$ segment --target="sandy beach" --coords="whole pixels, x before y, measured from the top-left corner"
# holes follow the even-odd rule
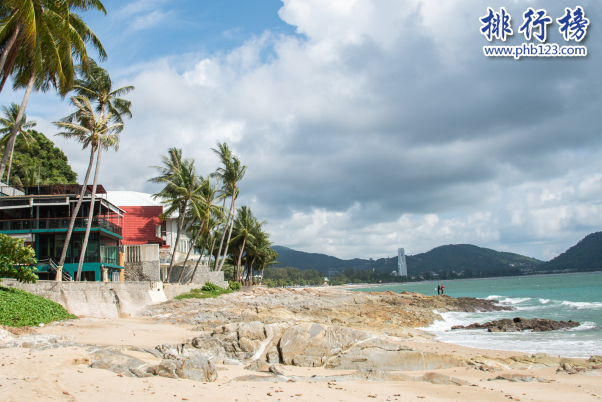
[[[51,400],[74,401],[167,401],[194,400],[239,401],[293,400],[306,401],[326,400],[331,401],[412,401],[419,400],[442,401],[590,401],[599,400],[602,393],[602,382],[599,375],[569,375],[552,368],[484,371],[471,366],[429,370],[409,371],[401,374],[420,376],[426,373],[436,373],[466,381],[465,385],[399,381],[299,381],[275,382],[273,374],[253,372],[245,369],[245,365],[216,364],[218,376],[216,382],[203,382],[154,376],[143,378],[131,378],[106,370],[90,367],[90,359],[84,346],[60,346],[56,348],[40,350],[23,347],[0,348],[0,394],[3,401],[26,401]],[[82,345],[136,346],[140,348],[152,348],[162,343],[183,344],[191,341],[200,332],[198,325],[158,320],[152,316],[114,319],[82,318],[68,322],[50,325],[33,330],[39,335],[60,335]],[[406,346],[416,351],[455,356],[466,360],[480,356],[503,359],[525,354],[513,352],[476,349],[437,342],[424,335],[414,341],[407,338],[403,341]],[[334,370],[321,367],[302,367],[294,365],[278,365],[287,377],[336,376],[351,374],[355,370]],[[159,364],[162,359],[147,353],[123,349],[122,353],[154,365]],[[512,374],[545,380],[545,382],[511,382],[504,380],[488,381],[505,374]],[[259,382],[233,380],[250,374],[265,377],[267,381]],[[179,311],[189,307],[199,307],[194,302],[174,304]]]

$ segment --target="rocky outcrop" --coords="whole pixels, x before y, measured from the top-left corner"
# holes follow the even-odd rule
[[[190,324],[199,325],[198,331],[212,331],[215,327],[238,323],[260,322],[265,325],[285,323],[289,326],[306,322],[316,323],[322,325],[334,325],[361,330],[375,334],[392,336],[408,339],[417,338],[432,339],[431,335],[413,328],[427,326],[442,317],[436,312],[457,311],[482,311],[507,310],[513,307],[498,306],[496,301],[470,298],[454,298],[447,296],[426,296],[415,293],[404,292],[400,294],[392,292],[354,292],[345,290],[313,288],[301,289],[275,289],[255,288],[249,292],[237,292],[221,296],[215,299],[193,299],[178,301],[172,301],[149,307],[142,315],[154,317],[159,323]]]
[[[533,332],[542,332],[568,329],[577,327],[581,324],[570,320],[568,321],[556,321],[548,319],[541,319],[537,318],[533,319],[528,319],[517,317],[511,320],[505,319],[483,323],[484,324],[475,323],[465,326],[453,326],[451,330],[466,329],[486,329],[490,332],[520,332],[530,330]]]
[[[102,348],[90,348],[88,352],[91,362],[90,367],[95,368],[108,370],[126,377],[144,377],[151,376],[153,375],[146,372],[150,365],[147,362],[110,349]]]
[[[248,369],[267,372],[270,366],[279,363],[304,367],[323,367],[331,369],[352,370],[379,368],[385,370],[425,370],[464,366],[464,361],[452,356],[415,351],[401,343],[397,338],[376,335],[363,331],[339,326],[313,323],[303,323],[294,325],[276,324],[265,325],[259,322],[222,325],[211,331],[203,331],[201,335],[193,339],[190,346],[197,349],[196,353],[186,345],[182,345],[178,350],[187,351],[188,356],[200,353],[215,362],[221,362],[227,359],[235,359],[242,362],[254,362]],[[177,355],[178,351],[173,349],[163,356]]]
[[[545,378],[538,376],[537,377],[525,375],[515,374],[503,374],[493,378],[486,381],[496,381],[500,380],[512,382],[531,382],[550,383],[554,381],[554,380],[545,379]]]

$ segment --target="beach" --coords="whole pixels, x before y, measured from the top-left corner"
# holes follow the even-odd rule
[[[547,367],[526,362],[533,357],[523,353],[472,348],[436,341],[432,335],[415,328],[433,321],[437,315],[432,312],[432,303],[438,303],[437,309],[470,309],[473,305],[484,308],[489,302],[473,301],[459,302],[453,298],[437,299],[414,294],[394,295],[388,293],[360,293],[330,289],[313,290],[262,290],[211,299],[167,302],[149,308],[145,316],[115,319],[83,318],[38,328],[23,337],[57,337],[53,344],[31,344],[0,349],[0,393],[5,401],[40,400],[86,401],[116,400],[131,401],[200,400],[206,398],[219,401],[314,400],[353,401],[359,400],[396,401],[430,400],[435,401],[564,401],[569,398],[581,401],[599,400],[602,392],[599,369],[571,375],[561,368],[562,363]],[[90,345],[98,345],[153,365],[160,364],[163,359],[145,351],[158,345],[193,345],[203,351],[203,342],[214,340],[224,328],[238,328],[238,344],[244,346],[242,329],[262,325],[266,329],[282,327],[280,346],[281,359],[287,360],[287,350],[282,346],[290,329],[318,325],[327,333],[354,335],[350,343],[375,342],[391,352],[420,355],[426,363],[441,356],[457,361],[457,367],[430,368],[423,370],[387,370],[388,374],[400,376],[404,381],[379,380],[375,376],[366,381],[352,376],[359,370],[325,365],[318,367],[305,366],[298,360],[293,364],[276,364],[283,375],[247,370],[251,353],[259,354],[264,360],[267,352],[234,352],[242,360],[235,365],[229,358],[215,356],[217,379],[213,382],[152,376],[138,378],[91,366]],[[295,353],[311,357],[311,351],[324,344],[314,344],[312,349],[301,349]],[[393,335],[391,328],[404,317],[407,323]],[[518,364],[516,369],[500,368],[504,361]],[[588,364],[586,359],[572,359],[574,365]],[[508,381],[511,376],[533,382]],[[298,330],[305,343],[313,341]],[[391,348],[388,344],[404,345],[402,349]],[[333,352],[330,362],[340,357]],[[381,365],[389,364],[390,360],[382,360]],[[222,325],[213,325],[221,319]],[[216,319],[212,324],[209,315]]]

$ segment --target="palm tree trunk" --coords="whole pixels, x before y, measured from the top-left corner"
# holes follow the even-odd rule
[[[88,220],[83,242],[82,249],[79,260],[77,273],[76,280],[79,281],[81,280],[81,273],[84,261],[85,255],[87,251],[87,246],[92,223],[94,210],[98,176],[101,159],[102,147],[99,143],[98,148],[98,154],[96,163],[95,174],[93,183],[93,187],[91,197],[90,208],[88,216]]]
[[[8,167],[7,177],[6,182],[7,185],[10,185],[10,176],[12,164],[12,162],[14,151],[14,146],[16,142],[16,140],[13,144],[13,148],[11,150],[9,162]]]
[[[231,205],[226,223],[221,239],[220,244],[216,258],[214,266],[214,271],[219,271],[218,266],[220,260],[221,252],[225,236],[226,231],[230,222],[230,220],[232,213],[232,204],[234,201],[234,197],[231,204]],[[224,206],[225,204],[225,198],[224,200]]]
[[[94,146],[92,146],[89,165],[87,170],[78,201],[77,202],[74,210],[71,217],[70,222],[63,247],[60,260],[58,266],[63,267],[66,256],[67,250],[69,245],[77,215],[81,206],[86,189],[89,177],[93,164],[95,152],[96,150]],[[58,274],[56,280],[59,281]]]
[[[222,270],[226,257],[232,232],[233,226],[235,206],[236,189],[236,185],[234,183],[233,190],[233,194],[231,207],[232,217],[232,222],[230,226],[228,237],[225,246],[224,254],[219,267],[218,272]],[[226,228],[227,230],[227,225]]]
[[[241,278],[242,280],[241,269],[241,262],[242,256],[246,242],[246,236],[243,237],[243,242],[240,253],[238,258],[237,265],[237,271],[240,278],[239,281],[239,283]]]
[[[183,225],[184,219],[184,214],[187,208],[188,203],[189,199],[186,199],[183,210],[180,213],[179,221],[178,226],[178,231],[175,244],[173,245],[174,247],[172,257],[167,275],[166,280],[168,284],[170,280],[170,276],[173,269],[175,258],[175,256],[179,242]]]
[[[253,277],[254,271],[253,266],[254,268],[254,263],[257,257],[257,256],[256,254],[252,261],[250,267],[251,275],[251,279],[253,282]]]
[[[0,72],[3,71],[6,61],[11,50],[17,38],[20,28],[18,24],[7,42],[1,56],[0,57]],[[0,93],[2,90],[2,88],[0,88]]]
[[[11,150],[13,149],[17,134],[18,134],[20,125],[19,124],[23,117],[30,95],[32,91],[35,80],[35,76],[36,75],[32,74],[27,85],[24,97],[16,118],[15,123],[12,130],[10,134],[9,140],[4,151],[4,154],[0,163],[0,179],[3,177]]]
[[[213,255],[214,247],[217,239],[215,236],[213,239],[211,249],[210,247],[209,257],[210,259]],[[209,261],[209,266],[211,263],[209,259]],[[216,260],[217,262],[217,258],[216,256]],[[215,271],[215,267],[214,265],[214,269]],[[218,230],[214,231],[217,232],[217,231]]]
[[[189,283],[192,282],[192,278],[193,278],[196,272],[200,262],[203,256],[204,250],[205,252],[205,247],[203,247],[203,249],[201,251],[201,259],[200,257],[196,264],[190,279]]]
[[[204,226],[205,222],[203,222],[200,229],[197,233],[190,247],[183,265],[183,267],[178,279],[178,284],[179,284],[183,276],[184,271],[191,252],[198,239],[199,236],[204,228]],[[202,254],[201,257],[202,259]]]
[[[264,274],[264,271],[265,265],[263,265],[261,271],[260,284],[261,286],[263,278]]]

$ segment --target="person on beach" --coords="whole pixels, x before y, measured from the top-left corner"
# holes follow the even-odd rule
[[[444,293],[444,287],[445,286],[441,285],[441,295],[445,294]]]
[[[438,295],[442,294],[441,293],[441,285],[438,285],[437,288]]]

